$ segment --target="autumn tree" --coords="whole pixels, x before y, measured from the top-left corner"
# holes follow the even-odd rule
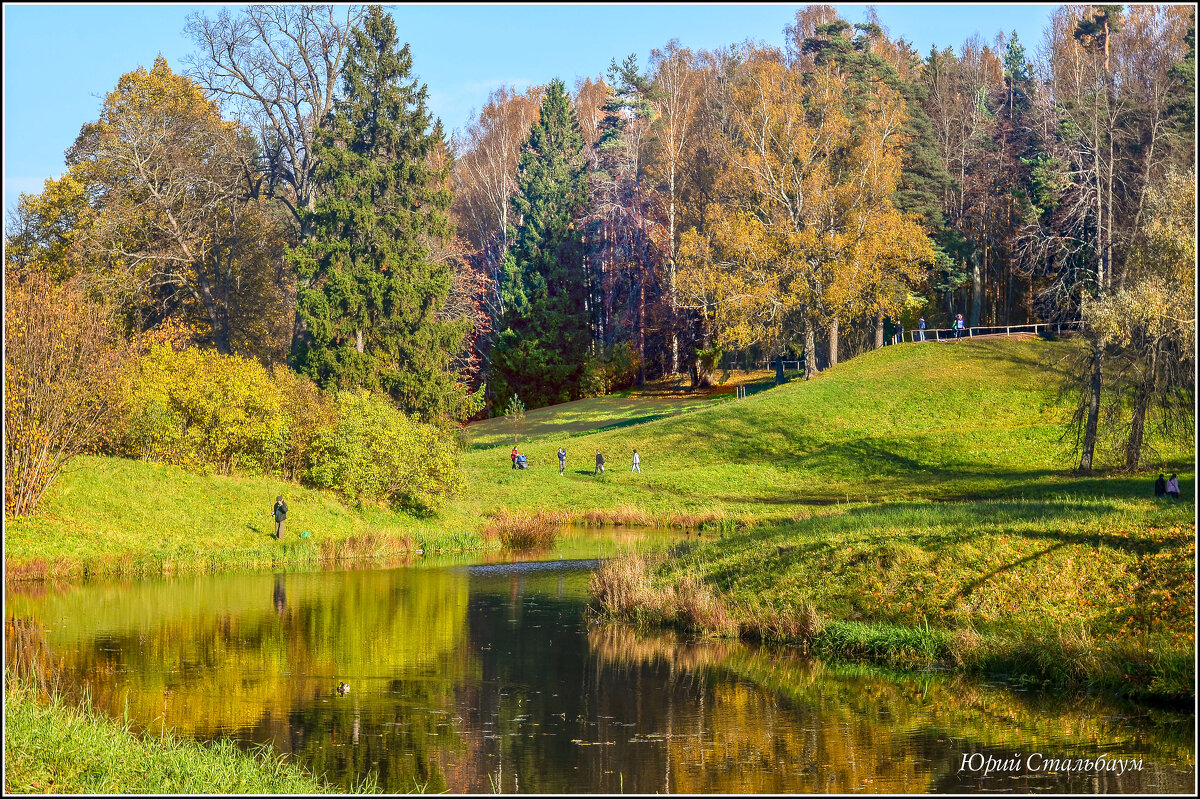
[[[78,278],[56,284],[49,275],[37,271],[22,276],[6,271],[4,298],[4,457],[6,514],[23,515],[30,513],[64,467],[75,456],[93,451],[116,417],[120,406],[120,381],[129,351],[114,323],[111,309],[91,298]]]
[[[1132,251],[1123,285],[1101,299],[1084,299],[1082,316],[1089,330],[1102,337],[1108,346],[1109,392],[1106,403],[1110,437],[1115,440],[1125,470],[1136,471],[1142,459],[1148,418],[1153,414],[1166,440],[1185,440],[1194,445],[1195,355],[1195,171],[1183,174],[1172,172],[1165,176],[1162,186],[1149,191],[1142,238]]]
[[[1173,161],[1191,169],[1195,136],[1178,139],[1172,115],[1178,106],[1168,100],[1171,72],[1186,62],[1191,15],[1182,10],[1133,7],[1127,15],[1115,6],[1061,8],[1051,20],[1044,80],[1048,90],[1037,95],[1040,149],[1031,172],[1031,212],[1022,231],[1023,258],[1042,283],[1040,302],[1043,313],[1059,318],[1076,318],[1084,304],[1103,303],[1107,294],[1123,285],[1130,257],[1138,242],[1149,193]],[[1079,377],[1088,402],[1082,423],[1080,469],[1093,469],[1104,389],[1106,357],[1112,353],[1102,327],[1084,327],[1091,367]]]
[[[941,235],[944,225],[940,199],[949,178],[943,163],[937,156],[933,127],[923,108],[927,89],[917,78],[918,59],[905,41],[891,41],[876,16],[869,10],[867,22],[854,25],[836,17],[826,23],[811,23],[811,33],[799,41],[800,54],[794,58],[793,69],[805,65],[807,55],[814,69],[835,66],[844,77],[847,94],[847,114],[852,126],[870,125],[874,117],[867,110],[882,86],[898,97],[902,112],[896,117],[897,129],[883,133],[897,144],[900,155],[898,179],[892,190],[891,205],[902,214],[917,217],[926,235],[936,239]],[[900,288],[902,281],[885,281],[871,284],[874,297],[874,347],[883,346],[885,318],[904,309],[890,299],[907,293]],[[836,365],[838,358],[839,324],[844,315],[836,313],[829,319],[829,364]],[[797,28],[790,28],[794,43]]]
[[[314,210],[316,198],[315,145],[320,126],[334,108],[337,84],[350,48],[352,28],[363,18],[363,6],[303,5],[250,5],[237,16],[222,8],[214,20],[199,12],[188,15],[186,31],[200,50],[189,60],[190,74],[208,92],[224,100],[259,137],[258,157],[244,161],[245,176],[252,188],[282,200],[292,214],[303,239],[308,232],[300,212]]]
[[[666,288],[670,314],[670,374],[676,374],[680,371],[679,320],[676,253],[678,240],[676,203],[679,195],[677,187],[686,149],[693,144],[695,117],[699,103],[697,88],[698,76],[693,53],[672,39],[664,49],[651,51],[651,79],[654,91],[650,97],[655,109],[656,140],[659,148],[658,171],[664,177],[667,222],[666,241],[667,283]]]
[[[70,172],[38,202],[52,205],[59,190],[82,186],[87,212],[69,211],[86,223],[71,234],[77,254],[88,256],[76,261],[89,286],[122,305],[136,333],[175,316],[197,329],[197,339],[225,353],[240,352],[278,361],[288,324],[284,293],[279,288],[284,231],[278,219],[264,202],[247,196],[238,163],[254,145],[236,124],[225,120],[192,80],[174,73],[160,55],[151,70],[142,68],[126,74],[107,96],[98,121],[85,125],[65,158]],[[54,259],[55,238],[50,237],[46,254]]]
[[[861,302],[875,289],[876,302],[885,301],[877,288],[886,281],[868,276],[870,270],[885,270],[893,261],[919,263],[932,259],[931,244],[913,220],[897,212],[892,202],[900,167],[902,105],[898,96],[883,86],[861,107],[858,124],[851,124],[849,94],[839,72],[827,65],[810,77],[789,70],[773,52],[754,50],[730,92],[732,166],[725,180],[731,201],[707,207],[704,231],[688,230],[681,245],[681,284],[690,301],[710,313],[719,342],[739,348],[758,342],[776,353],[802,330],[806,377],[816,371],[815,334],[817,325]]]
[[[513,218],[519,221],[506,254],[500,283],[504,309],[489,372],[489,393],[493,408],[503,407],[511,395],[519,393],[530,408],[580,398],[588,370],[589,333],[585,308],[582,236],[578,221],[588,201],[582,136],[563,82],[557,79],[549,84],[536,122],[518,161],[518,191],[513,198]]]
[[[475,249],[488,252],[488,262],[497,263],[502,252],[508,248],[508,234],[513,222],[509,218],[512,197],[516,190],[516,173],[520,152],[537,117],[543,91],[543,87],[530,87],[521,93],[505,85],[492,92],[477,117],[470,123],[458,144],[461,151],[455,163],[455,215],[460,232]]]
[[[22,193],[15,208],[9,214],[4,250],[5,266],[10,274],[23,275],[36,271],[47,273],[59,282],[79,273],[81,268],[80,235],[88,209],[86,186],[69,171],[57,179],[47,179],[41,194],[35,195]]]
[[[440,318],[453,279],[448,261],[434,258],[434,250],[450,239],[449,162],[435,159],[444,143],[440,123],[432,121],[426,107],[427,89],[412,78],[409,46],[400,47],[393,19],[377,7],[370,9],[362,28],[355,28],[344,72],[344,98],[336,103],[315,144],[316,180],[322,191],[313,211],[300,213],[313,237],[288,255],[303,281],[297,308],[310,336],[298,343],[293,354],[297,368],[324,386],[383,390],[406,411],[430,416],[456,412],[461,398],[455,377],[448,368],[448,359],[462,341],[464,325]]]
[[[624,299],[626,324],[621,326],[629,331],[638,366],[639,381],[645,380],[647,299],[648,284],[654,279],[661,238],[654,212],[657,196],[644,179],[644,157],[655,113],[650,82],[639,70],[635,54],[630,54],[619,64],[613,59],[607,77],[608,90],[596,148],[595,167],[588,176],[591,189],[591,207],[588,251],[600,265],[608,264],[609,268],[592,277],[591,283],[603,295],[592,305],[603,313],[596,314],[599,343],[610,348],[617,340],[617,327],[611,305],[619,293]]]

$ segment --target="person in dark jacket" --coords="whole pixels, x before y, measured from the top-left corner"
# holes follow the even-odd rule
[[[604,473],[604,466],[605,460],[600,450],[597,450],[596,455],[596,469],[594,473],[594,476]]]
[[[1160,473],[1154,485],[1155,498],[1160,498],[1166,495],[1166,481],[1164,475]]]
[[[564,447],[560,447],[557,453],[560,465],[560,476],[564,475],[566,452]]]
[[[274,518],[276,523],[275,538],[282,539],[288,507],[281,494],[277,499],[273,509]]]
[[[925,335],[925,331],[927,328],[927,324],[923,316],[921,316],[918,321],[919,341],[923,342],[926,340]]]

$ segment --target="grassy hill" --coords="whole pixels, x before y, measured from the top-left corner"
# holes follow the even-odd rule
[[[111,457],[85,456],[74,459],[50,488],[35,515],[5,520],[5,573],[12,578],[66,577],[105,573],[158,573],[312,563],[331,558],[365,556],[403,556],[418,550],[453,551],[483,547],[476,519],[462,517],[451,509],[435,520],[369,507],[349,508],[336,495],[270,477],[200,475],[172,466]],[[290,511],[283,541],[275,540],[271,508],[278,495],[285,495]]]
[[[509,458],[511,444],[470,450],[464,461],[473,492],[458,503],[466,512],[478,514],[499,506],[630,514],[634,509],[652,517],[718,514],[762,520],[785,520],[805,506],[839,502],[914,499],[953,500],[1008,497],[1038,497],[1065,492],[1133,497],[1146,494],[1146,479],[1116,477],[1081,480],[1070,473],[1075,460],[1063,435],[1069,404],[1057,396],[1060,376],[1055,364],[1065,353],[1065,344],[1036,340],[951,344],[905,344],[870,352],[806,381],[797,381],[744,399],[703,406],[643,424],[624,426],[596,414],[587,423],[601,431],[575,437],[571,417],[566,415],[560,433],[552,433],[556,408],[572,414],[575,403],[539,411],[536,439],[519,447],[530,458],[530,470],[513,472]],[[1161,464],[1180,472],[1193,468],[1187,451],[1168,451]],[[568,449],[567,474],[559,478],[555,453],[560,445]],[[596,448],[605,453],[607,474],[593,478]],[[642,475],[629,473],[632,449],[640,451]]]

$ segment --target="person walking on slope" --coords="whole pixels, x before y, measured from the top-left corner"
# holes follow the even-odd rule
[[[273,513],[276,524],[275,537],[280,540],[284,532],[285,523],[288,507],[281,494],[277,499],[273,509]]]
[[[605,461],[601,451],[597,448],[596,455],[596,469],[594,473],[594,476],[604,473],[604,465]]]
[[[632,458],[632,464],[631,473],[634,472],[641,473],[640,466],[640,457],[636,449],[634,448]]]
[[[1169,498],[1178,499],[1180,498],[1180,491],[1177,476],[1174,472],[1166,482],[1166,493]]]
[[[559,473],[561,477],[564,474],[566,453],[565,448],[560,447],[557,454],[558,456],[560,467]]]

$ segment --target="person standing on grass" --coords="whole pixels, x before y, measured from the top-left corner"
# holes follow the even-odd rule
[[[1180,499],[1180,491],[1177,476],[1174,472],[1166,482],[1166,493],[1168,497],[1175,499]]]
[[[596,455],[596,469],[594,473],[594,476],[604,473],[604,465],[605,461],[601,451],[597,448]]]
[[[903,342],[904,328],[902,323],[898,321],[896,324],[896,334],[895,338],[897,344]]]
[[[278,496],[273,509],[273,513],[276,525],[275,536],[278,539],[282,539],[288,507],[282,495]]]
[[[510,455],[512,462],[512,467],[514,470],[517,468],[518,450],[515,445]]]
[[[956,318],[954,322],[955,338],[960,339],[964,329],[964,320],[961,313],[956,315]]]
[[[1163,474],[1161,471],[1154,485],[1154,493],[1156,498],[1160,498],[1166,495],[1166,481]]]
[[[564,447],[560,447],[557,454],[558,456],[560,467],[560,476],[564,475],[566,452]]]
[[[631,473],[634,472],[641,473],[640,466],[640,457],[636,449],[634,449],[632,457],[632,464]]]
[[[926,340],[925,335],[925,331],[927,327],[926,322],[923,316],[921,316],[918,321],[918,329],[919,341],[923,342]]]

